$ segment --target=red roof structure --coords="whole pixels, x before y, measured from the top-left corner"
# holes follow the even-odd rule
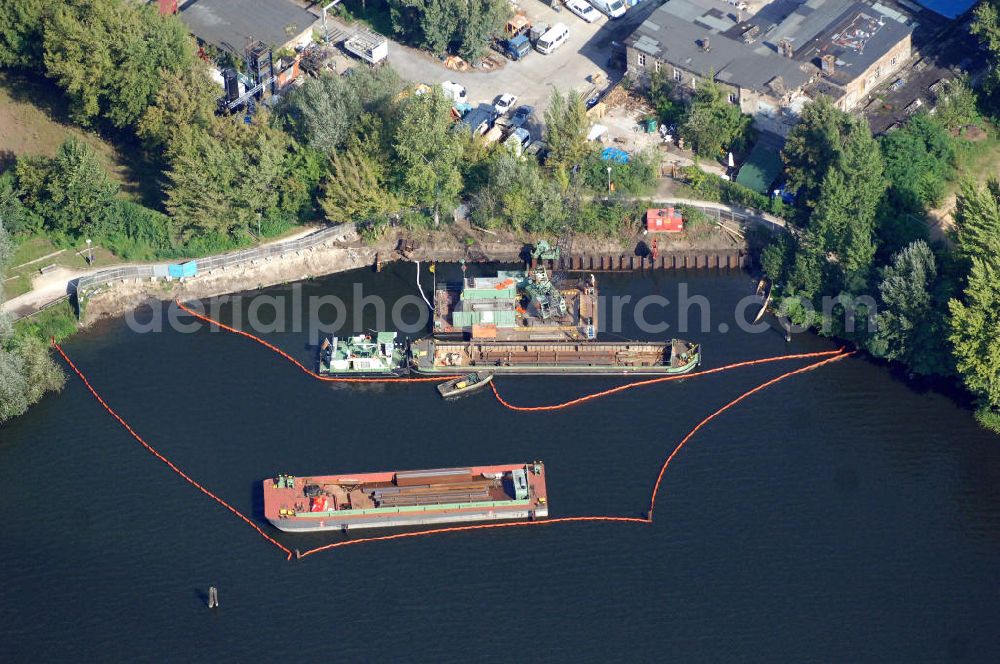
[[[646,217],[646,230],[649,232],[679,232],[683,231],[683,220],[681,214],[672,207],[666,208],[651,208],[647,210]]]

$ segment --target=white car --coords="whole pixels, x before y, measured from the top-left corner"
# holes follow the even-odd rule
[[[591,3],[595,8],[609,16],[611,18],[619,18],[626,14],[626,8],[623,0],[592,0]]]
[[[511,110],[518,100],[518,97],[509,93],[506,93],[499,96],[494,104],[494,108],[498,116],[504,116]]]
[[[585,0],[566,0],[565,5],[571,12],[588,23],[592,23],[598,20],[600,13],[590,4]]]
[[[467,103],[467,93],[465,87],[459,84],[450,81],[446,81],[441,84],[446,96],[452,99],[456,103]]]

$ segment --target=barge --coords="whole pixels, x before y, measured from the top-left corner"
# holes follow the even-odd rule
[[[505,520],[528,520],[548,517],[548,511],[544,465],[540,462],[533,463],[302,477],[282,475],[263,481],[264,515],[276,528],[288,532],[307,532],[443,524],[448,523]]]
[[[374,339],[368,335],[357,335],[341,339],[334,337],[324,339],[320,347],[318,374],[330,376],[361,377],[398,376],[407,373],[406,350],[403,344],[396,343],[396,332],[378,332]]]
[[[434,295],[434,336],[466,337],[505,340],[538,340],[577,341],[595,339],[598,325],[598,297],[595,279],[568,279],[563,276],[551,276],[542,266],[531,270],[514,270],[498,271],[494,277],[463,277],[461,282],[439,284]]]
[[[426,338],[410,343],[411,365],[414,372],[430,375],[482,370],[497,374],[542,375],[652,375],[683,374],[694,370],[701,363],[701,350],[698,344],[676,339],[666,342],[608,342],[484,341],[452,342]]]

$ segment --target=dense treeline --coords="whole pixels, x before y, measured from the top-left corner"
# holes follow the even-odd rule
[[[792,232],[776,237],[761,253],[762,268],[781,290],[783,311],[795,324],[814,327],[826,334],[852,339],[875,356],[903,363],[914,375],[958,375],[980,402],[979,420],[1000,431],[1000,249],[1000,184],[991,181],[985,188],[967,181],[959,192],[953,246],[929,242],[924,217],[928,210],[941,203],[955,174],[957,152],[963,144],[962,131],[979,121],[972,93],[960,79],[945,90],[945,100],[935,115],[919,114],[879,140],[873,139],[865,123],[837,109],[823,98],[805,107],[801,121],[790,133],[783,152],[789,189],[795,193],[795,203],[787,216]]]

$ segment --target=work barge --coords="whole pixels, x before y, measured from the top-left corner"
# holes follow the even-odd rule
[[[486,341],[474,340],[452,342],[428,338],[411,343],[411,367],[417,373],[431,375],[447,375],[470,370],[488,370],[491,374],[526,375],[659,375],[682,374],[692,371],[701,363],[700,346],[681,340],[672,340],[668,342],[606,342]]]
[[[434,335],[444,337],[468,337],[501,340],[541,340],[564,341],[593,340],[598,326],[598,297],[595,277],[571,278],[552,274],[541,265],[529,270],[502,270],[492,277],[465,277],[459,282],[447,282],[439,285],[434,292]]]
[[[360,529],[503,520],[531,520],[548,517],[548,509],[544,464],[537,461],[526,464],[508,464],[406,471],[395,471],[301,477],[281,475],[263,481],[264,515],[276,527],[285,532],[346,531]]]

